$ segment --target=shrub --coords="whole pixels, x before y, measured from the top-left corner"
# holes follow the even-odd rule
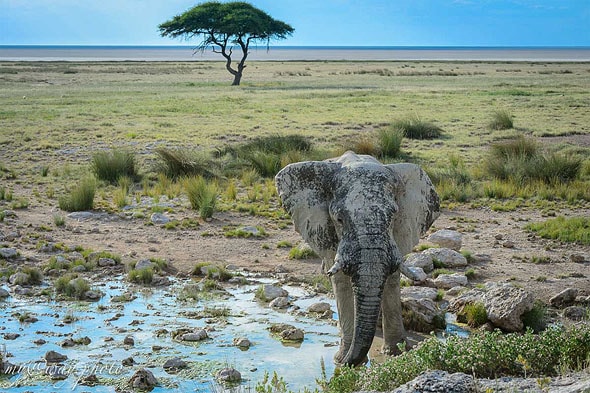
[[[92,158],[92,169],[97,178],[112,183],[116,183],[121,176],[137,177],[135,158],[133,153],[126,151],[116,149],[109,152],[107,151],[103,151],[95,153]]]
[[[39,269],[35,267],[26,266],[22,268],[22,272],[28,275],[28,277],[27,284],[32,285],[38,285],[42,283],[43,278],[43,274]]]
[[[397,120],[390,125],[390,129],[397,130],[402,133],[404,137],[411,139],[433,139],[441,137],[442,133],[442,129],[434,124],[422,120],[417,116],[413,116],[405,119]]]
[[[69,274],[60,277],[55,281],[54,285],[56,292],[64,294],[69,297],[73,297],[79,299],[83,299],[86,292],[90,290],[90,286],[87,281],[83,278],[77,277],[77,275]]]
[[[153,278],[154,274],[153,269],[148,267],[149,268],[138,269],[134,269],[129,272],[127,277],[128,281],[135,283],[139,283],[141,284],[148,285],[152,283]]]
[[[470,326],[475,328],[480,326],[486,323],[488,319],[487,313],[484,305],[479,302],[474,303],[466,304],[461,313],[457,315],[459,321],[466,323]]]
[[[289,258],[292,259],[307,259],[314,258],[318,257],[316,253],[309,247],[307,246],[302,246],[304,247],[298,246],[300,247],[294,247],[290,250],[289,254]]]
[[[218,165],[214,159],[207,153],[199,151],[193,151],[185,149],[177,149],[159,148],[155,150],[157,156],[156,171],[164,174],[171,179],[176,179],[188,176],[202,176],[208,178],[215,178],[219,177],[219,170]]]
[[[192,275],[199,276],[204,276],[208,279],[215,279],[221,281],[227,281],[233,277],[233,274],[224,267],[210,262],[201,262],[196,264],[191,273]]]
[[[216,182],[207,181],[202,175],[185,179],[183,183],[189,199],[192,208],[199,211],[200,216],[205,219],[211,218],[215,210],[218,193],[218,188]]]
[[[499,110],[493,113],[492,119],[488,125],[490,129],[494,130],[498,130],[513,129],[513,117],[508,111],[504,110]]]
[[[539,301],[535,301],[532,309],[522,315],[521,319],[525,327],[532,329],[536,333],[540,332],[546,328],[547,320],[546,322],[547,307],[543,302]]]
[[[69,195],[61,196],[58,201],[60,209],[71,212],[79,211],[92,210],[94,205],[94,197],[96,190],[96,182],[93,177],[88,177],[81,180],[81,182],[71,190]]]
[[[525,229],[535,232],[543,238],[554,239],[564,242],[577,242],[584,245],[590,245],[590,218],[586,217],[578,217],[566,218],[562,216],[539,223],[531,223],[525,226]]]
[[[404,136],[404,132],[401,130],[392,126],[388,127],[379,129],[377,133],[377,137],[379,142],[380,152],[382,157],[391,158],[395,158],[400,156],[401,150],[401,146]]]

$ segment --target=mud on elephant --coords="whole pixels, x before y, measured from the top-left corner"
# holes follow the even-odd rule
[[[427,174],[417,165],[406,163],[384,165],[372,157],[348,152],[335,160],[301,162],[288,165],[277,174],[275,181],[283,205],[291,215],[297,231],[323,260],[324,270],[331,278],[336,298],[341,336],[341,345],[334,359],[337,363],[357,365],[365,360],[372,343],[381,309],[384,344],[383,351],[391,354],[406,335],[403,325],[400,297],[400,267],[403,255],[408,254],[439,215],[439,199]]]

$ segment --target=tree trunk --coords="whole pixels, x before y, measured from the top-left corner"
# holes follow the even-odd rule
[[[239,72],[234,73],[234,79],[232,83],[232,86],[239,86],[241,81],[242,76],[242,72],[241,71],[237,71]]]

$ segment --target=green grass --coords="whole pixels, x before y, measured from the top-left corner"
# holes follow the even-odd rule
[[[188,195],[190,203],[192,208],[199,211],[200,216],[204,219],[211,218],[213,215],[216,209],[218,194],[218,187],[217,183],[213,181],[209,181],[202,176],[197,176],[195,177],[190,177],[183,180],[184,187]]]
[[[428,370],[442,370],[450,373],[461,372],[480,378],[494,378],[505,375],[537,377],[557,375],[565,370],[580,371],[586,367],[590,354],[590,325],[581,325],[568,328],[552,327],[538,334],[534,334],[530,329],[524,334],[517,333],[503,334],[498,330],[491,332],[476,332],[468,338],[449,336],[443,341],[435,337],[429,338],[413,349],[398,356],[389,358],[380,364],[372,364],[370,368],[341,368],[330,381],[323,384],[324,392],[337,393],[346,393],[363,390],[380,391],[390,391],[413,379],[421,373]]]
[[[184,177],[189,177],[202,176],[208,178],[216,178],[220,176],[218,164],[208,152],[193,150],[182,148],[173,149],[160,147],[155,150],[157,160],[155,167],[156,171],[164,174],[171,179],[176,179]]]
[[[568,218],[561,216],[556,218],[547,220],[543,222],[533,223],[527,224],[525,228],[528,230],[536,233],[543,238],[559,240],[559,241],[571,243],[578,243],[584,245],[590,245],[590,218],[586,217],[574,217]]]
[[[492,119],[488,125],[490,129],[495,130],[501,130],[512,129],[514,126],[513,121],[513,117],[508,111],[504,110],[500,110],[493,113]]]
[[[57,293],[60,293],[73,298],[79,299],[83,299],[86,292],[90,290],[90,286],[87,280],[74,274],[67,274],[60,277],[54,282],[54,287]]]
[[[411,139],[427,140],[432,139],[441,138],[443,130],[439,127],[430,122],[426,122],[416,115],[397,120],[391,123],[390,127],[392,130],[396,130],[403,134],[404,137]]]
[[[141,284],[148,285],[152,283],[154,274],[154,270],[148,267],[148,268],[137,269],[133,269],[128,273],[127,278],[129,282]]]
[[[78,185],[74,186],[67,195],[64,195],[59,198],[59,206],[61,210],[72,212],[81,211],[92,210],[94,206],[94,198],[96,191],[96,182],[94,178],[90,177],[86,177],[81,180]]]
[[[463,322],[474,328],[476,328],[486,323],[488,319],[487,313],[485,307],[481,302],[466,304],[461,313],[457,314],[457,318],[459,322]]]
[[[136,160],[133,152],[116,149],[109,151],[101,151],[93,154],[91,164],[92,169],[97,179],[106,181],[110,183],[114,184],[118,181],[120,177],[125,176],[133,178],[137,176]]]

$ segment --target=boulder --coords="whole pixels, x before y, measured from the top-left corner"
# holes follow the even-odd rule
[[[178,357],[176,357],[166,361],[163,366],[163,367],[167,372],[176,371],[188,367],[187,363],[183,360]]]
[[[311,313],[315,313],[322,314],[328,311],[331,311],[331,306],[329,303],[325,302],[319,302],[313,304],[308,307],[308,312]]]
[[[242,337],[237,337],[239,338],[234,338],[233,343],[233,345],[241,349],[245,350],[249,348],[252,344],[249,339]]]
[[[182,341],[191,342],[195,342],[204,340],[208,338],[208,335],[206,330],[202,329],[198,330],[199,331],[185,333],[180,336],[180,340]]]
[[[480,289],[474,288],[462,293],[454,299],[450,301],[449,306],[449,311],[459,314],[463,313],[463,309],[466,304],[483,303],[484,291]]]
[[[216,375],[216,379],[219,381],[223,382],[236,383],[241,381],[242,377],[241,378],[241,373],[237,370],[233,368],[228,367],[218,371]]]
[[[125,345],[134,346],[135,342],[133,337],[131,336],[126,336],[123,341],[124,346]]]
[[[479,391],[476,381],[469,375],[462,373],[458,373],[450,374],[445,371],[435,370],[425,372],[417,377],[413,380],[401,386],[393,391],[393,393],[414,393],[418,392],[439,393],[475,393]]]
[[[422,254],[430,255],[432,259],[441,262],[445,267],[452,268],[463,267],[468,265],[467,259],[460,253],[454,250],[447,248],[431,248],[422,252]]]
[[[288,297],[277,297],[269,303],[269,307],[276,309],[282,309],[287,308],[291,305],[290,304]]]
[[[29,281],[30,277],[27,273],[21,272],[16,272],[9,277],[9,283],[15,285],[27,285]]]
[[[139,260],[135,265],[134,269],[138,270],[150,268],[153,268],[155,264],[151,261],[148,259],[141,259],[143,260]]]
[[[421,267],[411,266],[406,266],[403,262],[400,266],[400,270],[403,275],[410,280],[415,281],[413,282],[421,283],[425,282],[428,277],[424,271]]]
[[[14,248],[0,248],[0,257],[4,259],[9,259],[16,258],[18,255],[18,253],[16,249]]]
[[[562,308],[570,306],[574,304],[578,295],[578,290],[574,288],[568,288],[553,296],[550,300],[551,306],[558,308]]]
[[[97,264],[100,267],[109,267],[116,266],[117,262],[114,259],[110,258],[99,258]]]
[[[415,253],[407,255],[403,263],[406,267],[417,267],[422,268],[424,272],[429,273],[434,269],[433,260],[431,255],[423,253]]]
[[[142,369],[137,370],[130,379],[129,383],[134,389],[150,391],[156,386],[158,385],[158,381],[155,377],[152,372],[144,368],[140,368]]]
[[[164,225],[168,223],[171,219],[165,215],[161,213],[153,213],[150,218],[150,220],[153,224],[158,225]]]
[[[563,311],[563,316],[568,319],[576,321],[580,321],[584,319],[585,318],[587,314],[587,310],[585,307],[581,306],[568,306],[570,307],[566,307]]]
[[[59,363],[64,361],[68,359],[68,357],[55,351],[49,351],[45,354],[44,358],[47,364],[48,363]]]
[[[420,332],[428,333],[436,329],[444,328],[445,324],[445,314],[432,299],[424,298],[414,299],[416,298],[406,298],[402,300],[402,313],[404,320],[404,326],[409,329]]]
[[[413,299],[416,300],[425,298],[432,300],[436,300],[438,296],[438,292],[437,289],[429,287],[411,286],[409,287],[403,287],[400,289],[401,297],[402,302],[409,299]]]
[[[468,280],[466,276],[462,274],[456,273],[451,274],[440,274],[433,282],[437,288],[448,289],[452,288],[456,286],[464,286],[468,284]]]
[[[505,285],[495,285],[484,294],[482,299],[490,322],[505,331],[512,332],[517,332],[523,330],[523,324],[521,319],[522,315],[532,309],[534,304],[534,297],[528,292],[523,289],[507,284]]]
[[[289,329],[281,331],[280,334],[281,340],[285,341],[294,342],[302,342],[304,339],[304,333],[301,329],[297,328],[292,328],[294,329]]]
[[[10,296],[9,292],[3,288],[0,288],[0,299],[4,299]]]
[[[288,292],[280,287],[268,284],[262,285],[262,290],[257,293],[260,299],[264,301],[268,301],[269,302],[279,297],[288,297]]]
[[[462,234],[456,231],[452,230],[443,229],[436,232],[430,235],[427,240],[432,243],[437,244],[438,246],[458,251],[461,249],[462,243]]]

